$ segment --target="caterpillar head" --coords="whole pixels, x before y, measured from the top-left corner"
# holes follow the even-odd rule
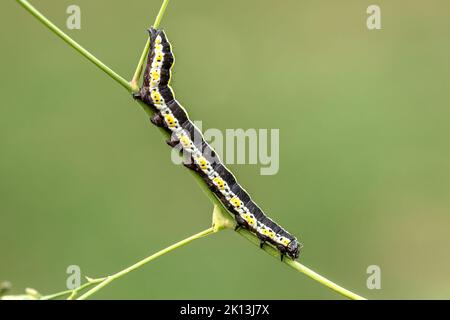
[[[295,239],[288,244],[286,252],[287,252],[288,256],[295,260],[296,259],[298,258],[300,253],[300,249],[302,248],[302,245]]]

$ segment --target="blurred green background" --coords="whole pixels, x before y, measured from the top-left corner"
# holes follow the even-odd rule
[[[274,176],[261,176],[257,165],[230,165],[234,172],[264,210],[305,243],[301,261],[320,273],[368,298],[450,298],[450,145],[450,40],[449,1],[377,1],[382,13],[382,30],[369,31],[366,27],[366,9],[373,1],[279,1],[271,0],[189,1],[171,0],[162,24],[172,42],[177,60],[172,80],[177,96],[195,120],[203,120],[203,128],[280,128],[280,172]],[[212,207],[187,170],[171,163],[169,149],[141,109],[121,87],[81,57],[13,1],[2,1],[1,39],[0,172],[0,280],[10,280],[14,286],[12,293],[21,293],[27,286],[47,294],[65,289],[68,265],[80,265],[83,275],[97,277],[113,273],[150,254],[209,226]],[[232,232],[223,232],[191,244],[157,260],[100,291],[94,298],[181,299],[341,299],[338,295],[271,258]],[[104,0],[36,1],[31,2],[59,26],[121,75],[130,80],[147,37],[146,30],[157,14],[161,1],[148,0],[113,2]],[[66,30],[66,8],[73,3],[81,6],[82,30]],[[382,290],[368,290],[366,284],[368,265],[379,265],[382,272]]]

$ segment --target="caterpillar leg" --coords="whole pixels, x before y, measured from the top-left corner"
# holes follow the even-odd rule
[[[281,261],[283,261],[283,259],[286,254],[286,248],[282,246],[278,245],[277,246],[278,251],[279,249]]]
[[[235,219],[237,223],[237,228],[246,227],[246,221],[238,214],[236,214],[235,217]]]
[[[166,142],[170,147],[175,148],[178,144],[179,142],[180,144],[180,141],[174,140],[171,138],[170,140],[166,140]]]
[[[134,92],[136,93],[132,93],[132,97],[137,100],[141,100],[142,96],[140,92]]]
[[[178,139],[177,135],[174,133],[173,133],[170,135],[170,139],[166,140],[166,143],[173,148],[174,148],[180,143],[180,139]],[[182,150],[180,145],[179,149]]]
[[[198,171],[196,166],[193,164],[189,164],[183,163],[183,164],[185,167],[194,171]]]
[[[204,175],[203,178],[203,179],[209,188],[213,190],[213,191],[216,195],[220,196],[222,194],[218,191],[217,191],[215,186],[208,177],[209,176]]]
[[[257,234],[258,239],[259,237],[260,243],[260,248],[262,249],[264,245],[269,238],[262,235],[258,233]]]
[[[164,120],[160,113],[156,113],[150,117],[150,119],[151,123],[159,127],[163,127],[164,125]]]
[[[238,231],[241,227],[241,225],[237,224],[236,225],[234,229],[234,231]]]
[[[260,245],[259,245],[261,249],[262,249],[265,243],[265,241],[261,239],[260,240]]]
[[[183,165],[187,168],[197,172],[199,171],[197,166],[195,164],[193,160],[191,159],[193,158],[188,158],[190,159],[186,159],[183,161]]]

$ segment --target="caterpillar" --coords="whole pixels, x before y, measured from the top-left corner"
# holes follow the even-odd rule
[[[298,258],[301,247],[296,238],[267,216],[251,198],[245,189],[240,186],[235,177],[226,167],[212,148],[205,140],[201,132],[190,119],[187,112],[176,99],[170,84],[171,76],[171,70],[175,60],[172,50],[172,46],[168,40],[164,31],[152,27],[148,30],[150,38],[150,46],[142,84],[140,91],[134,94],[134,98],[141,100],[155,111],[150,120],[154,125],[165,128],[171,135],[170,140],[166,142],[172,147],[178,147],[185,155],[185,166],[197,172],[203,179],[209,188],[218,198],[225,207],[233,214],[237,224],[236,229],[240,227],[246,228],[260,239],[260,247],[267,243],[278,249],[282,260],[286,254],[293,259]]]

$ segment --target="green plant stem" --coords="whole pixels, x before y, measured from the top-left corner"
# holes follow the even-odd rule
[[[118,82],[129,91],[136,91],[137,82],[141,75],[144,62],[149,49],[149,40],[147,42],[138,64],[133,80],[136,86],[135,87],[113,71],[94,56],[59,29],[25,0],[17,0],[22,6],[37,18],[45,25],[71,46],[101,69],[113,79]],[[116,279],[167,253],[192,241],[206,235],[214,232],[214,228],[210,228],[202,232],[179,242],[156,253],[137,263],[132,266],[121,271],[100,281],[96,286],[78,298],[80,300],[84,300],[102,288]],[[364,300],[366,299],[338,285],[296,261],[288,258],[283,260],[285,264],[346,297],[357,300]],[[195,178],[198,184],[215,206],[215,210],[220,209],[224,216],[232,219],[230,213],[225,209],[220,201],[212,194],[203,181],[198,175],[190,171]],[[253,234],[241,228],[238,233],[259,247],[259,239]],[[153,26],[157,29],[163,16],[169,0],[164,0],[160,10]],[[263,250],[279,260],[279,252],[273,247],[266,245]],[[62,296],[68,294],[73,294],[73,290],[68,290],[53,295],[45,296],[45,298],[53,298]],[[148,115],[154,114],[151,108],[140,101],[137,101]],[[170,136],[161,127],[159,129],[165,137]],[[89,282],[83,285],[83,289],[93,284]]]
[[[80,296],[77,300],[84,300],[92,295],[113,281],[139,268],[153,260],[187,244],[193,241],[203,237],[211,234],[215,232],[213,227],[212,227],[205,230],[187,238],[172,245],[138,262],[127,268],[112,275],[107,277],[96,286]]]
[[[356,300],[364,300],[366,299],[338,285],[299,263],[288,258],[284,258],[283,262],[297,271],[302,273],[325,286],[348,298]],[[220,209],[223,217],[228,217],[231,224],[236,224],[231,215],[216,196],[212,193],[199,175],[190,169],[189,171],[201,189],[212,203],[213,203],[216,209]],[[238,229],[239,234],[259,247],[260,240],[253,234],[244,229]],[[279,252],[274,248],[266,244],[263,248],[263,250],[278,260],[280,256]],[[137,101],[148,115],[150,116],[154,113],[150,107],[138,100]],[[160,132],[166,139],[171,136],[162,128],[157,127]]]
[[[44,296],[41,297],[40,300],[50,300],[62,297],[68,295],[69,295],[68,300],[71,300],[76,297],[77,294],[81,291],[87,288],[95,285],[103,281],[105,279],[103,278],[100,278],[96,279],[88,279],[90,280],[77,288],[72,290],[67,290],[53,294]]]
[[[158,28],[161,22],[164,15],[166,9],[169,3],[169,0],[163,0],[162,6],[161,6],[156,18],[153,25],[154,28]]]
[[[85,57],[95,65],[103,71],[127,90],[131,92],[132,91],[131,84],[126,80],[115,72],[96,57],[88,51],[66,34],[48,19],[26,0],[17,0],[26,10],[34,16],[50,30],[54,33],[78,52]]]
[[[321,275],[317,273],[300,263],[287,257],[282,260],[285,264],[299,272],[304,274],[309,277],[323,285],[350,299],[357,300],[365,300],[367,299],[346,289],[329,280]],[[239,234],[251,242],[255,245],[259,247],[260,241],[257,237],[248,231],[244,229],[239,229],[238,232]],[[269,245],[263,246],[263,250],[270,255],[278,260],[280,259],[280,253],[276,249]]]
[[[349,290],[342,287],[300,263],[287,257],[282,260],[285,264],[299,272],[302,273],[321,284],[350,299],[355,300],[367,300],[367,299]],[[222,222],[222,225],[227,225],[232,226],[236,224],[235,220],[232,218],[232,214],[226,209],[220,201],[209,189],[202,179],[196,172],[189,170],[201,189],[214,205],[214,210],[220,211],[222,219],[229,219],[228,223]],[[258,247],[260,246],[260,241],[257,236],[245,229],[241,228],[236,232]],[[278,260],[280,259],[280,254],[278,250],[269,245],[264,245],[263,250],[270,255]],[[167,132],[160,128],[160,130],[166,138],[169,136]],[[151,112],[151,109],[146,109],[150,112]]]
[[[287,258],[284,262],[291,267],[295,269],[309,277],[325,286],[346,297],[353,300],[367,300],[367,299],[344,288],[331,281],[298,262]]]
[[[139,91],[139,87],[138,82],[141,76],[146,57],[147,57],[150,46],[150,41],[148,38],[140,58],[137,66],[135,72],[131,81],[131,85],[133,92],[135,92]],[[163,0],[163,2],[153,25],[154,28],[158,28],[161,22],[165,12],[170,0]]]

